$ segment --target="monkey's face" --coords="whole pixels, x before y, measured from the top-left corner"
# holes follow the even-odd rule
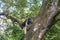
[[[28,26],[30,24],[32,24],[32,19],[30,17],[27,21]]]

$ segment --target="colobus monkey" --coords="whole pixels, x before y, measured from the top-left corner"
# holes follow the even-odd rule
[[[29,31],[28,26],[28,25],[32,24],[32,20],[33,19],[29,18],[28,19],[24,21],[21,25],[22,28],[24,28],[24,34],[28,33],[27,32],[28,29]]]
[[[29,18],[28,19],[24,21],[21,25],[22,28],[28,25],[32,24],[32,20],[33,19]]]

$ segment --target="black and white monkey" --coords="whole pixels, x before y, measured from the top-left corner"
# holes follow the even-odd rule
[[[28,19],[24,21],[21,25],[22,27],[26,27],[24,26],[28,25],[32,24],[32,20],[33,19],[29,18]]]
[[[24,33],[25,35],[28,29],[29,31],[28,26],[28,25],[32,24],[32,20],[33,19],[29,18],[28,19],[24,21],[21,25],[22,28],[24,28]]]

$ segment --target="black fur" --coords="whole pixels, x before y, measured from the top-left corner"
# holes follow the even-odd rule
[[[21,27],[26,27],[24,26],[28,25],[32,24],[32,20],[33,19],[29,18],[28,19],[24,21],[21,25]]]

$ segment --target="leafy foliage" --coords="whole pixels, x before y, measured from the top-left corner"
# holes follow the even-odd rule
[[[11,15],[22,21],[23,21],[29,17],[33,18],[34,16],[35,18],[36,14],[37,16],[40,11],[40,8],[42,4],[42,1],[38,0],[1,0],[4,4],[5,2],[5,7],[4,5],[5,9],[4,11],[8,10],[8,11],[10,14]],[[9,22],[7,23],[11,23],[10,24],[5,31],[5,34],[0,36],[0,39],[3,40],[1,39],[6,40],[6,39],[9,40],[22,40],[23,36],[24,36],[23,29],[20,28],[18,24],[14,24]],[[60,40],[60,29],[59,25],[60,27],[60,22],[58,22],[54,25],[53,26],[53,27],[48,31],[43,40]],[[49,7],[52,0],[48,0],[47,2],[46,0],[46,4],[48,1],[47,7],[49,4]],[[60,18],[60,15],[57,17]],[[60,3],[59,3],[58,5],[60,5]],[[60,1],[60,0],[58,1],[60,2]],[[41,3],[41,4],[40,5],[40,3]],[[14,26],[11,26],[12,25]]]
[[[23,34],[23,29],[19,28],[21,27],[15,26],[9,26],[5,31],[5,33],[6,31],[5,36],[9,38],[8,40],[21,40],[23,38],[24,32]]]
[[[58,23],[54,24],[46,34],[47,35],[45,35],[43,40],[60,40],[60,22],[56,22]]]

